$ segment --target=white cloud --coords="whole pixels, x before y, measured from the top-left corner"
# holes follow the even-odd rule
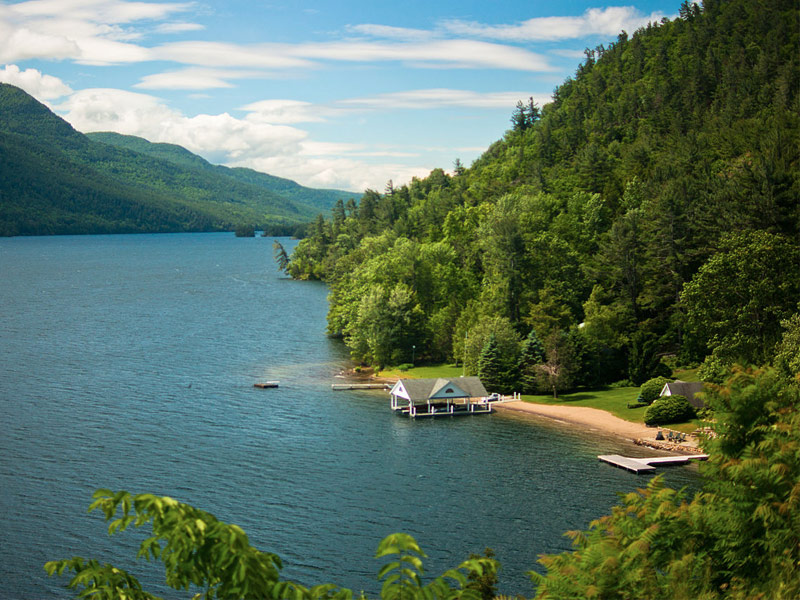
[[[96,37],[92,37],[75,41],[79,48],[79,56],[73,58],[80,64],[102,66],[126,63],[136,63],[150,60],[154,58],[148,49],[137,45]]]
[[[519,100],[527,100],[531,95],[540,106],[551,101],[551,96],[542,94],[536,95],[525,92],[506,92],[482,93],[466,90],[461,90],[439,88],[433,89],[416,90],[383,94],[371,97],[348,99],[340,101],[342,105],[374,109],[412,109],[427,110],[437,108],[460,107],[496,109],[506,109],[511,110]]]
[[[347,26],[347,30],[355,33],[373,37],[389,39],[398,39],[406,41],[415,40],[426,40],[436,36],[432,31],[374,24],[360,24]]]
[[[509,41],[533,41],[540,40],[549,41],[576,38],[592,35],[615,36],[624,29],[630,33],[652,21],[658,21],[665,15],[658,11],[645,16],[632,6],[592,8],[586,10],[583,15],[575,17],[547,17],[535,18],[511,25],[491,25],[457,20],[445,21],[442,26],[449,32],[459,35]]]
[[[229,43],[217,42],[189,41],[171,43],[159,46],[153,50],[160,60],[167,60],[185,64],[210,67],[250,67],[276,69],[286,69],[307,68],[314,65],[304,58],[292,55],[291,46],[280,44],[266,44],[240,45]]]
[[[397,184],[408,182],[414,177],[425,177],[431,172],[429,168],[395,164],[368,165],[362,161],[349,158],[313,157],[292,157],[272,157],[249,160],[231,164],[231,166],[244,166],[268,173],[277,173],[311,187],[341,189],[359,192],[368,188],[382,190],[386,182],[391,179]]]
[[[0,72],[0,82],[7,83],[19,87],[40,101],[50,100],[62,97],[71,94],[73,90],[58,78],[44,74],[34,68],[29,68],[22,71],[17,65],[11,64],[4,67]]]
[[[162,19],[176,12],[185,12],[194,6],[194,2],[173,3],[130,2],[125,0],[30,0],[10,5],[10,9],[20,15],[28,17],[63,15],[68,15],[72,18],[96,22],[121,23],[127,23],[139,20],[153,20]]]
[[[321,60],[334,60],[350,62],[395,61],[418,66],[441,66],[471,68],[485,68],[536,71],[548,71],[553,70],[543,56],[520,48],[471,40],[436,40],[422,43],[381,43],[354,41],[303,44],[291,48],[291,53],[296,56]]]
[[[246,120],[256,123],[260,122],[278,124],[287,124],[307,122],[320,122],[325,121],[325,114],[331,115],[331,111],[309,102],[278,99],[269,99],[245,105],[241,109],[249,112]]]
[[[255,67],[269,69],[290,69],[318,67],[323,61],[362,62],[400,62],[421,67],[445,66],[459,68],[484,68],[535,71],[551,71],[552,69],[543,56],[521,48],[472,40],[437,40],[419,43],[396,43],[348,40],[324,43],[290,44],[265,44],[245,45],[217,42],[175,42],[154,48],[153,52],[159,59],[206,67]]]
[[[130,2],[122,0],[32,0],[3,6],[0,15],[0,61],[17,62],[29,58],[70,60],[89,65],[115,65],[160,60],[201,67],[244,67],[264,69],[298,70],[318,67],[324,62],[397,62],[421,68],[479,68],[542,71],[552,71],[545,57],[523,48],[471,39],[439,39],[442,32],[371,24],[348,26],[349,32],[368,37],[321,43],[279,44],[241,44],[211,41],[183,41],[148,47],[139,42],[148,33],[178,33],[203,29],[199,24],[175,22],[158,23],[192,8],[192,3]],[[447,26],[452,30],[461,29],[479,37],[498,37],[497,31],[503,30],[501,37],[520,37],[506,31],[511,26],[497,27],[452,22]],[[607,19],[609,9],[598,16]],[[163,77],[157,85],[163,87]]]
[[[585,56],[585,49],[553,49],[550,53],[554,55],[572,59],[582,60]]]
[[[178,144],[215,162],[239,159],[245,156],[296,153],[300,151],[299,142],[308,137],[306,132],[290,127],[248,122],[225,113],[214,115],[201,114],[193,117],[187,117],[163,104],[160,100],[152,96],[112,89],[87,89],[75,93],[58,108],[65,113],[64,117],[77,129],[84,132],[97,131],[115,131],[119,133],[139,136],[154,142],[166,142]]]
[[[29,59],[42,57],[57,59],[73,58],[79,55],[80,51],[75,41],[62,37],[43,34],[24,27],[16,29],[0,22],[0,62],[6,63],[19,62]]]
[[[128,2],[121,0],[31,0],[31,1],[0,6],[0,62],[13,62],[32,58],[61,60],[70,59],[82,64],[95,65],[123,64],[150,60],[154,58],[148,48],[130,43],[143,37],[143,33],[131,25],[163,19],[192,7],[193,3],[168,3]]]
[[[204,30],[205,26],[195,23],[186,23],[182,22],[178,23],[166,23],[155,27],[155,31],[162,34],[181,33],[192,31]]]
[[[255,71],[209,69],[189,67],[185,69],[154,74],[144,76],[134,87],[142,89],[166,89],[201,90],[217,88],[230,88],[234,86],[227,80],[234,79],[259,78],[264,76],[263,72]]]

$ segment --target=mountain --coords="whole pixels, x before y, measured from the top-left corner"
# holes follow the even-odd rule
[[[207,171],[225,177],[229,177],[240,183],[257,186],[290,200],[298,206],[306,205],[315,208],[315,215],[320,212],[328,212],[339,198],[344,202],[351,198],[358,198],[361,194],[351,192],[329,189],[319,189],[304,187],[294,181],[242,167],[231,168],[219,165],[213,165],[204,159],[177,145],[164,143],[152,143],[142,138],[110,132],[88,133],[90,139],[143,154],[189,168]]]
[[[305,188],[293,182],[245,169],[231,169],[211,164],[181,147],[167,144],[152,144],[140,138],[107,133],[83,135],[19,88],[0,83],[0,235],[206,231],[233,230],[237,225],[248,224],[276,231],[290,231],[310,221],[321,212],[328,212],[337,200],[358,196],[346,192]]]

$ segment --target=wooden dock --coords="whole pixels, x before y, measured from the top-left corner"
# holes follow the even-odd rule
[[[387,383],[367,383],[365,384],[349,383],[347,384],[332,384],[331,386],[333,391],[350,390],[382,389],[391,389],[391,385]]]
[[[263,389],[272,388],[278,388],[279,386],[279,382],[277,381],[268,381],[266,382],[256,383],[255,382],[254,387]]]
[[[638,474],[651,472],[655,471],[656,466],[663,466],[685,464],[692,460],[707,460],[708,454],[697,454],[695,455],[689,455],[658,457],[640,458],[625,457],[618,455],[598,455],[598,459],[611,465],[619,467]]]
[[[481,404],[471,403],[467,405],[450,405],[449,408],[442,407],[436,408],[432,408],[430,412],[423,409],[418,410],[417,407],[397,409],[394,413],[413,418],[458,416],[465,415],[470,415],[487,414],[492,412],[492,405],[489,403]]]

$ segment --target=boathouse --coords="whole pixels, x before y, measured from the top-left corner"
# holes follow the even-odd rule
[[[487,398],[487,391],[478,377],[460,377],[456,378],[420,379],[401,379],[391,388],[391,409],[411,417],[430,416],[441,416],[461,414],[473,414],[491,412],[491,406]]]

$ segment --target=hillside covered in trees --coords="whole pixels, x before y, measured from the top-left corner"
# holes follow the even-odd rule
[[[521,101],[511,115],[511,128],[468,169],[457,160],[452,176],[440,169],[403,187],[388,186],[382,194],[368,189],[358,203],[338,203],[329,222],[318,221],[284,266],[293,277],[323,279],[330,283],[329,333],[342,336],[356,360],[382,366],[410,362],[414,348],[419,359],[465,361],[467,371],[476,372],[482,350],[495,343],[510,385],[527,392],[538,386],[530,360],[546,361],[561,387],[592,386],[628,379],[638,384],[674,364],[702,363],[701,376],[718,381],[731,363],[780,363],[785,370],[800,369],[797,360],[800,288],[800,88],[798,6],[794,0],[706,2],[701,6],[684,2],[678,19],[656,23],[589,51],[575,73],[555,90],[553,102],[542,107]]]
[[[0,84],[0,235],[209,231],[233,230],[237,226],[245,224],[284,234],[295,231],[321,211],[328,212],[337,199],[359,197],[346,191],[306,189],[292,181],[241,168],[232,169],[211,164],[181,147],[168,144],[153,144],[141,138],[110,133],[82,134],[23,91],[11,85]]]

